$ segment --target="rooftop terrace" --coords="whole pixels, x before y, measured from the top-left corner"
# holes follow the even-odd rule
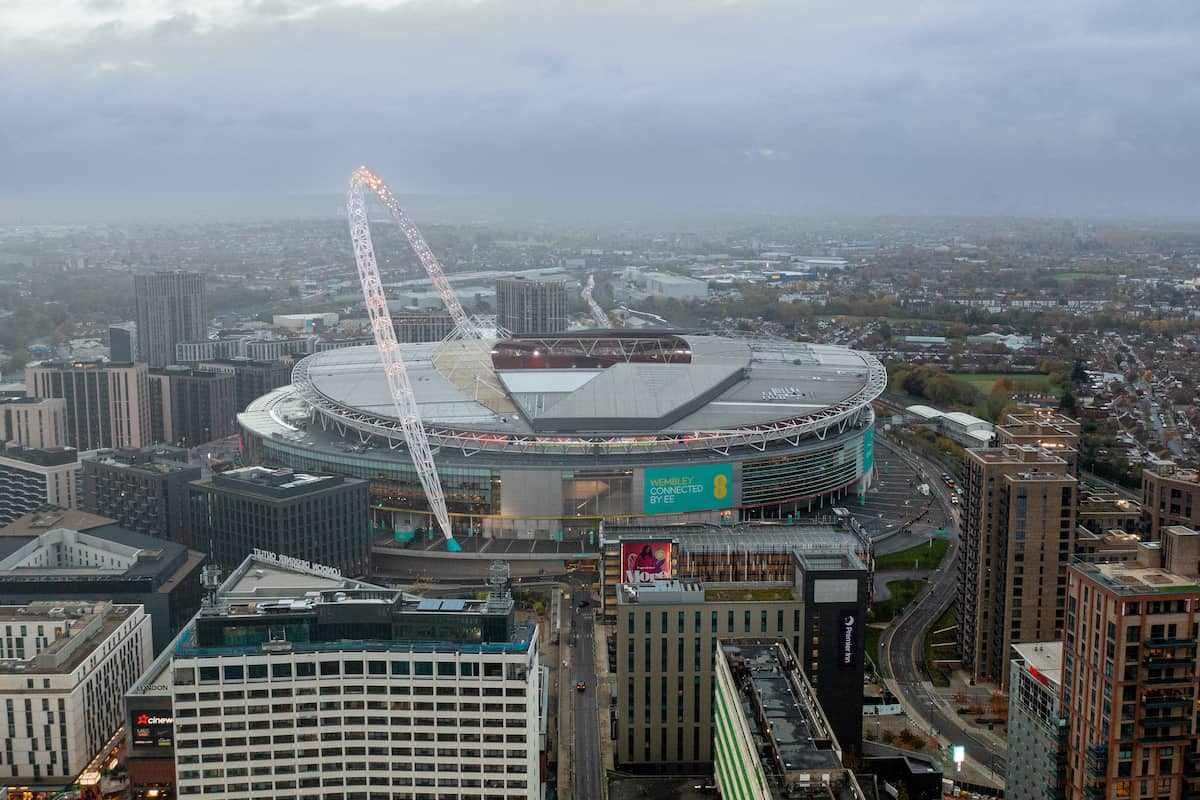
[[[1181,576],[1158,567],[1145,567],[1133,562],[1092,563],[1078,558],[1071,566],[1114,593],[1121,595],[1156,594],[1170,594],[1186,592],[1200,593],[1200,588],[1195,579]]]

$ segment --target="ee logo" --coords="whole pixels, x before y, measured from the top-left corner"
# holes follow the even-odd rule
[[[726,497],[728,493],[728,476],[722,474],[718,474],[714,477],[713,486],[713,494],[715,499],[722,499]]]

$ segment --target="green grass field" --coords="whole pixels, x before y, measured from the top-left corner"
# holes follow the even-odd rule
[[[880,671],[880,654],[879,650],[881,638],[884,628],[869,625],[865,628],[864,639],[864,643],[865,651],[874,666],[877,673]]]
[[[886,584],[891,595],[887,600],[877,601],[868,615],[868,622],[887,622],[895,618],[910,603],[926,584],[926,580],[918,579],[902,579],[890,581]]]
[[[949,542],[944,539],[935,539],[932,544],[920,544],[905,550],[877,557],[875,561],[875,571],[879,571],[891,569],[924,569],[933,570],[939,566],[949,547]]]
[[[932,683],[936,686],[945,687],[950,685],[951,665],[940,665],[933,663],[938,660],[956,660],[961,658],[957,647],[932,647],[934,643],[941,644],[956,641],[956,630],[950,630],[934,635],[933,631],[942,631],[957,624],[957,608],[953,604],[932,627],[924,643],[924,652]]]
[[[950,375],[954,380],[973,385],[981,395],[990,395],[998,380],[1005,377],[1020,391],[1035,392],[1057,394],[1061,392],[1061,386],[1051,384],[1048,375],[1037,373],[955,373]]]

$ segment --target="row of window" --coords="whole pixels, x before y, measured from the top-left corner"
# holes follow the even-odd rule
[[[181,784],[178,788],[180,796],[194,797],[219,795],[228,797],[232,793],[228,800],[255,800],[264,796],[284,796],[276,794],[276,790],[290,790],[285,796],[308,800],[375,800],[380,797],[395,800],[505,800],[528,797],[528,783],[524,780],[505,780],[445,779],[437,783],[427,779],[409,779],[407,784],[401,778],[393,781],[398,785],[432,788],[460,788],[492,790],[483,793],[467,791],[413,792],[365,792],[330,793],[323,791],[304,792],[321,787],[359,786],[364,787],[369,785],[365,778],[325,779],[307,778],[299,780],[257,781],[250,783],[210,784],[193,785]],[[519,792],[496,792],[505,789],[519,789]]]
[[[405,711],[429,711],[478,713],[482,711],[489,714],[525,714],[526,708],[524,703],[433,702],[411,701],[323,701],[319,703],[315,701],[294,703],[287,702],[251,705],[204,706],[197,710],[199,717],[257,715],[272,713],[277,714],[304,713],[333,711],[376,710]]]
[[[641,633],[663,635],[671,633],[670,626],[670,612],[659,612],[659,625],[656,630],[653,626],[653,612],[643,612]],[[752,611],[745,609],[740,618],[741,633],[752,633]],[[758,612],[757,626],[760,633],[768,633],[770,614],[766,609]],[[776,634],[785,631],[785,609],[776,609],[773,620]],[[720,615],[716,610],[709,613],[709,633],[716,634],[720,632]],[[675,614],[675,633],[681,634],[686,633],[686,613],[681,611]],[[637,632],[637,614],[633,612],[626,612],[626,632],[631,635]],[[725,633],[735,633],[736,611],[730,610],[725,613]],[[702,633],[703,612],[697,611],[692,614],[692,633]],[[793,608],[792,613],[792,629],[799,630],[801,626],[801,608]]]
[[[375,761],[351,761],[332,763],[289,763],[248,767],[221,767],[178,771],[178,779],[182,781],[215,778],[272,775],[289,775],[322,772],[364,772],[471,773],[524,775],[530,768],[528,764],[482,764],[466,762],[442,763],[405,761],[391,763]]]
[[[347,731],[336,731],[324,730],[319,734],[321,742],[358,741],[378,741],[435,742],[435,735],[432,731],[388,730],[375,730],[365,731],[357,727]],[[200,739],[184,738],[174,743],[177,750],[205,748],[233,748],[246,746],[247,737],[217,737]],[[500,721],[467,719],[459,722],[462,727],[501,729],[521,729],[526,724],[521,720],[508,720],[506,725]],[[316,719],[298,721],[296,728],[317,728]],[[444,729],[453,727],[455,722],[439,719],[437,725],[426,726]],[[277,721],[274,729],[292,729],[291,720]],[[250,741],[268,738],[251,736]],[[299,734],[302,742],[308,734]],[[436,734],[439,742],[444,734]]]
[[[194,685],[198,675],[199,683],[236,682],[251,680],[284,680],[338,677],[384,676],[403,677],[477,677],[502,679],[505,675],[505,664],[498,662],[410,660],[371,660],[366,662],[354,660],[323,660],[318,663],[278,661],[272,663],[228,664],[221,666],[200,666],[197,671],[187,667],[175,669],[175,685]]]
[[[326,684],[319,687],[311,686],[301,686],[294,689],[290,688],[208,691],[196,693],[180,692],[175,695],[175,703],[211,702],[223,699],[229,700],[302,697],[325,696],[397,695],[402,696],[471,697],[524,697],[526,693],[525,687],[468,686],[440,685],[436,687],[429,685],[368,685],[364,687],[360,685],[332,685]],[[369,708],[384,708],[374,703],[383,701],[367,701]]]
[[[382,746],[350,746],[344,748],[340,746],[306,747],[294,752],[302,759],[321,757],[359,756],[388,757],[432,756],[436,753],[440,757],[454,749],[441,746],[446,744],[467,743],[480,743],[480,734],[438,733],[436,737],[438,747]],[[232,752],[227,755],[222,749],[218,748],[194,755],[177,754],[177,763],[181,765],[243,761],[247,760],[244,752]],[[295,736],[288,734],[249,737],[249,745],[262,747],[300,742],[302,744],[319,742],[318,735],[314,734]],[[488,744],[526,744],[526,736],[522,734],[495,735],[487,734],[481,740]],[[525,750],[507,750],[511,757],[524,757]],[[231,738],[225,741],[244,747],[247,740]],[[388,741],[386,736],[370,736],[371,741]],[[433,743],[433,738],[418,738],[418,740]],[[499,750],[493,747],[483,750],[487,753]],[[291,755],[276,755],[275,757],[294,757]],[[466,752],[477,748],[462,748]],[[278,752],[291,754],[291,750]]]

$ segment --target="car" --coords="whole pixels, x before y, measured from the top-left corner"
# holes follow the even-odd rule
[[[959,503],[959,497],[956,495],[952,495],[950,498],[950,503],[953,505],[958,505]]]
[[[576,682],[576,690],[582,692],[586,690],[586,683],[582,681]]]

